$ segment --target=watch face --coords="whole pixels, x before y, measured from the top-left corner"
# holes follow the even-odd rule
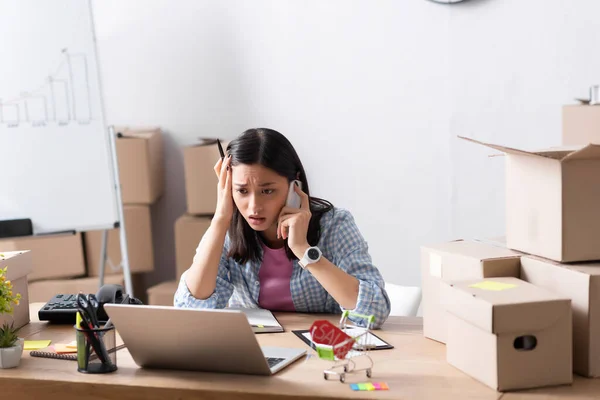
[[[310,248],[307,253],[308,257],[312,260],[317,260],[319,257],[319,251],[313,248]]]

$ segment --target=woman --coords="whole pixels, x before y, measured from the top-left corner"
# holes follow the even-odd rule
[[[174,300],[175,307],[204,308],[247,307],[283,311],[338,313],[345,309],[364,315],[374,315],[376,329],[384,323],[390,312],[390,303],[384,288],[383,278],[371,260],[366,243],[349,212],[335,207],[327,201],[309,196],[309,187],[303,166],[291,143],[279,132],[269,129],[249,129],[227,146],[228,156],[218,161],[214,168],[219,179],[217,207],[210,226],[199,243],[192,265],[182,276]],[[285,206],[290,184],[301,199],[300,209]],[[364,325],[364,319],[350,318],[357,324]],[[302,189],[295,184],[293,180],[300,180]]]

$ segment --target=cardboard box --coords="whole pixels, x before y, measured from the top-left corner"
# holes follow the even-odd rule
[[[32,253],[28,251],[4,252],[0,251],[0,268],[7,268],[5,278],[11,282],[13,287],[12,294],[20,294],[21,298],[18,305],[14,305],[13,311],[12,315],[0,314],[0,326],[6,322],[13,322],[15,328],[20,328],[30,322],[28,284],[27,275],[31,273],[33,269],[33,262]]]
[[[40,302],[48,302],[51,298],[57,294],[75,294],[82,292],[87,294],[91,293],[96,294],[99,288],[99,281],[97,277],[87,277],[83,278],[52,280],[33,282],[29,283],[29,298],[31,303]],[[122,275],[105,276],[104,284],[115,284],[124,286],[124,280]]]
[[[124,205],[124,212],[125,225],[130,269],[132,273],[147,272],[154,270],[154,258],[150,208],[146,205]],[[102,237],[103,231],[90,231],[84,233],[84,243],[86,251],[87,268],[88,276],[98,276],[100,271],[100,264]],[[107,257],[105,265],[105,275],[112,274],[122,274],[121,262],[122,258],[120,242],[120,229],[113,229],[108,231],[107,244]]]
[[[586,145],[590,143],[600,144],[600,107],[593,105],[565,105],[562,110],[562,141],[563,145]]]
[[[179,281],[168,281],[159,284],[148,289],[148,304],[151,305],[174,306],[174,296],[178,286]]]
[[[507,248],[506,243],[506,237],[504,236],[495,236],[497,237],[482,238],[478,238],[472,239],[479,242],[488,244],[493,245],[499,247]]]
[[[520,254],[505,248],[474,241],[459,240],[434,245],[421,247],[421,259],[423,328],[424,336],[442,343],[446,342],[447,327],[445,310],[439,296],[441,280],[461,280],[508,276],[518,277],[520,270]]]
[[[198,217],[185,214],[177,219],[175,223],[175,239],[176,261],[176,279],[178,280],[181,276],[191,265],[198,246],[204,234],[209,227],[212,219],[208,217]]]
[[[119,165],[119,175],[122,191],[122,199],[124,204],[152,204],[163,194],[165,182],[164,161],[162,135],[160,129],[156,128],[142,129],[127,129],[120,129],[121,136],[116,140],[117,157]]]
[[[196,145],[184,147],[183,151],[186,195],[187,207],[187,213],[194,215],[212,215],[215,211],[217,199],[217,186],[218,180],[214,171],[214,167],[220,157],[216,141],[207,140]],[[222,141],[223,148],[226,149],[226,143]]]
[[[573,318],[573,371],[580,375],[590,377],[600,377],[600,262],[594,263],[571,264],[567,265],[532,256],[526,256],[522,258],[521,279],[571,299]]]
[[[31,250],[33,270],[28,276],[28,282],[44,279],[68,278],[81,276],[85,275],[85,265],[83,252],[82,237],[80,233],[73,234],[58,234],[9,238],[0,240],[0,248],[4,251],[18,251]]]
[[[576,149],[556,148],[533,152],[528,152],[501,146],[473,141],[506,153],[506,233],[507,247],[527,253],[562,262],[570,262],[600,260],[600,247],[597,242],[600,231],[600,145],[589,145]]]
[[[492,388],[501,391],[523,389],[572,383],[572,324],[571,303],[569,299],[515,278],[494,278],[490,279],[442,283],[442,298],[446,306],[448,318],[447,362]]]

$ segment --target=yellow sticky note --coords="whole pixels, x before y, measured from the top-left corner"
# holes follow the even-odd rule
[[[264,328],[264,325],[257,325],[259,329],[260,328]]]
[[[500,291],[517,287],[517,285],[515,284],[504,283],[500,282],[488,281],[483,281],[478,283],[470,285],[470,287],[477,288],[484,290],[495,291]]]
[[[50,345],[51,341],[52,340],[35,340],[31,341],[24,341],[24,350],[37,350],[48,347]]]

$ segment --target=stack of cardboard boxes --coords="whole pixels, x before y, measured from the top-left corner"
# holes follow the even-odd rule
[[[129,260],[134,286],[134,294],[143,301],[146,293],[143,283],[143,273],[154,270],[154,256],[152,240],[151,207],[164,192],[164,169],[162,135],[160,129],[154,128],[117,128],[118,136],[116,143],[123,203]],[[101,252],[102,231],[91,231],[81,233],[17,238],[0,241],[0,250],[31,250],[33,270],[29,275],[29,302],[46,302],[58,293],[94,293],[98,290]],[[104,283],[125,284],[121,267],[121,251],[119,239],[119,228],[108,230],[107,252]]]
[[[31,255],[31,271],[27,274],[29,302],[45,302],[51,299],[53,295],[61,292],[55,292],[48,296],[48,290],[61,289],[56,282],[62,282],[74,278],[85,276],[86,268],[82,242],[82,233],[74,233],[54,234],[0,239],[0,252],[21,251],[29,251]],[[23,290],[18,292],[23,296]]]
[[[423,299],[424,336],[446,344],[447,361],[468,374],[495,389],[502,391],[572,383],[572,372],[587,377],[600,377],[600,247],[597,242],[600,237],[600,106],[581,105],[563,107],[563,142],[566,146],[531,152],[478,142],[506,154],[506,239],[457,241],[421,247],[421,263]]]
[[[217,186],[218,180],[214,171],[214,167],[220,156],[217,145],[215,140],[201,140],[198,144],[184,147],[183,151],[187,212],[180,216],[174,223],[176,263],[176,280],[164,282],[148,289],[148,303],[155,305],[173,305],[173,298],[182,273],[190,267],[197,247],[202,237],[210,225],[211,219],[214,214],[217,200]],[[226,148],[227,143],[222,141],[222,146]]]

